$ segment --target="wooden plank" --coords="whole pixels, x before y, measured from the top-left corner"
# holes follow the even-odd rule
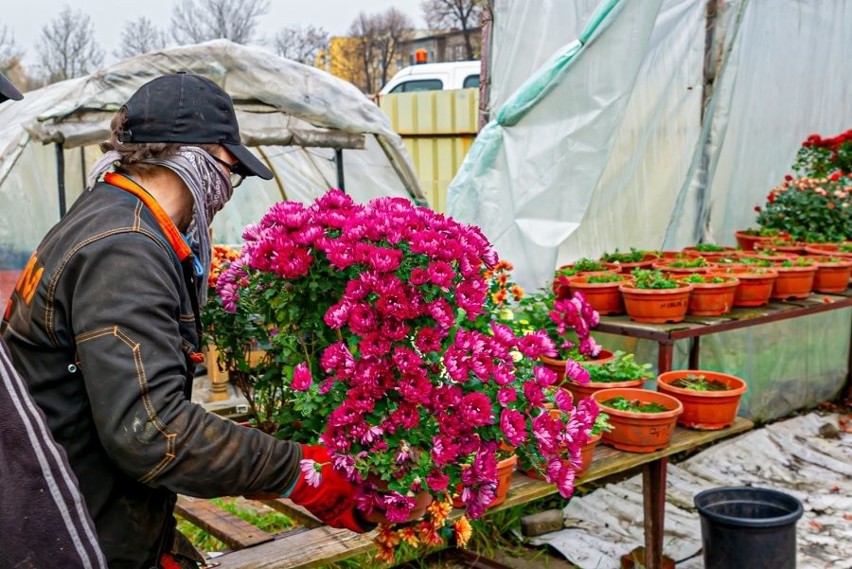
[[[225,543],[228,547],[237,550],[272,541],[273,537],[255,526],[226,511],[207,499],[193,498],[179,495],[175,509],[175,513]]]
[[[294,503],[290,499],[280,498],[273,500],[262,500],[261,502],[267,506],[277,511],[286,515],[296,521],[301,525],[310,528],[320,527],[326,525],[307,510],[307,509]]]
[[[216,559],[219,569],[307,569],[372,551],[375,532],[363,534],[323,526],[265,544],[261,546],[229,553]],[[738,417],[732,426],[726,429],[714,431],[694,431],[678,427],[674,431],[671,444],[667,448],[657,452],[644,454],[624,452],[599,444],[589,473],[577,482],[577,487],[686,450],[746,431],[754,426],[752,422]],[[490,513],[521,504],[556,493],[555,485],[514,472],[512,486],[504,503],[488,511]],[[456,509],[450,516],[461,516],[462,510]]]

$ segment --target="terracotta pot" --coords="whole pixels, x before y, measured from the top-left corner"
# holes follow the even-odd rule
[[[760,243],[768,243],[773,238],[754,235],[750,235],[741,230],[734,233],[737,241],[738,247],[746,251],[751,251],[755,249],[755,244]]]
[[[568,284],[568,288],[571,294],[577,292],[581,292],[584,296],[587,302],[601,315],[616,315],[624,313],[624,305],[622,296],[619,287],[621,283],[632,279],[633,277],[625,274],[620,281],[597,283],[593,283],[587,282],[592,275],[582,275],[571,278]]]
[[[622,284],[619,289],[624,298],[626,312],[631,319],[638,322],[653,323],[680,322],[685,318],[692,286],[688,284],[674,289],[642,289],[636,288],[630,284]]]
[[[732,308],[739,281],[735,276],[720,274],[720,277],[727,279],[725,283],[705,283],[691,282],[693,289],[689,298],[688,314],[699,316],[717,316],[727,314]],[[708,272],[707,277],[711,278],[717,274]]]
[[[785,253],[796,256],[802,255],[806,253],[805,249],[808,243],[803,242],[776,242],[770,241],[770,247],[775,250],[781,253]]]
[[[630,274],[634,268],[650,268],[653,263],[659,258],[657,254],[649,252],[644,255],[643,261],[633,262],[611,262],[610,264],[617,268],[622,273]]]
[[[696,257],[700,256],[712,262],[714,259],[729,256],[737,250],[732,247],[724,247],[724,250],[718,251],[704,251],[696,249],[693,247],[687,247],[683,249],[683,253],[689,256]]]
[[[647,381],[647,379],[641,379],[618,382],[590,382],[585,385],[579,385],[569,380],[563,381],[562,386],[570,392],[575,401],[588,397],[592,397],[594,393],[605,389],[618,388],[634,388],[641,389]]]
[[[773,286],[778,274],[774,269],[762,269],[763,272],[756,272],[752,267],[735,267],[727,269],[723,274],[736,276],[740,282],[736,289],[733,305],[737,307],[755,307],[764,305],[768,303],[772,292]]]
[[[554,371],[557,375],[557,380],[556,385],[564,384],[565,378],[565,369],[566,361],[545,356],[541,356],[540,360],[546,367]],[[614,359],[615,357],[614,353],[608,350],[601,349],[597,358],[580,362],[583,366],[593,365],[597,365],[605,363]]]
[[[505,501],[509,490],[511,486],[511,479],[517,463],[517,456],[513,455],[510,457],[499,461],[497,465],[497,487],[495,491],[495,499],[489,504],[488,508],[495,507]],[[461,499],[460,495],[456,495],[453,499],[453,506],[457,508],[464,508],[465,504]]]
[[[807,253],[817,255],[827,255],[844,258],[852,258],[852,251],[845,252],[843,251],[838,251],[839,247],[838,243],[822,243],[820,244],[810,244],[806,245],[805,250]],[[843,244],[847,245],[852,243],[848,241]]]
[[[658,259],[665,260],[672,260],[688,258],[700,256],[700,254],[696,253],[688,252],[685,250],[676,251],[674,250],[666,250],[664,251],[656,251]]]
[[[813,291],[821,293],[836,293],[845,291],[848,287],[850,278],[852,278],[852,258],[848,259],[837,257],[838,261],[834,262],[826,261],[832,257],[821,255],[807,256],[816,262],[817,270],[814,278]]]
[[[603,433],[603,442],[623,451],[642,453],[654,452],[665,448],[670,442],[677,418],[683,411],[683,406],[679,400],[663,393],[641,389],[619,388],[612,388],[596,392],[593,396],[598,403],[620,396],[633,400],[638,399],[644,402],[658,403],[668,408],[668,411],[656,413],[647,413],[624,411],[602,405],[602,409],[609,417],[609,423],[613,426],[613,430]]]
[[[794,266],[790,267],[778,266],[774,268],[778,274],[770,298],[775,299],[795,299],[806,298],[812,291],[816,273],[818,267],[814,264],[809,266]]]
[[[614,264],[601,262],[606,268],[598,271],[580,271],[572,275],[561,275],[560,272],[566,270],[571,269],[575,266],[572,264],[563,265],[557,270],[552,287],[552,289],[558,300],[570,297],[570,292],[568,288],[570,280],[579,276],[589,276],[607,274],[618,274],[620,271],[618,266]]]
[[[660,374],[657,379],[657,390],[678,399],[683,404],[683,413],[677,418],[677,423],[686,427],[702,430],[718,430],[731,425],[736,417],[741,397],[747,390],[747,385],[745,381],[735,376],[718,372],[702,370],[676,370]],[[690,374],[703,375],[709,381],[718,381],[726,385],[730,388],[725,391],[700,391],[681,388],[670,384]]]
[[[708,262],[705,266],[695,267],[683,267],[675,266],[682,261],[674,260],[666,260],[655,262],[652,266],[652,268],[674,275],[681,275],[699,273],[706,273],[716,269],[716,265]],[[693,257],[690,261],[695,261]]]

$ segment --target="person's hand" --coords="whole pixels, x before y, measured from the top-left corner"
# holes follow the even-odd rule
[[[302,445],[303,456],[300,474],[295,486],[288,497],[296,504],[304,507],[323,522],[333,527],[344,528],[360,533],[370,531],[376,524],[356,511],[356,496],[357,488],[332,467],[331,459],[325,447],[312,445]]]

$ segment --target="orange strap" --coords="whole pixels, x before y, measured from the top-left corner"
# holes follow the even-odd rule
[[[118,173],[110,172],[103,177],[106,183],[129,192],[141,200],[146,207],[150,210],[159,224],[171,246],[181,262],[191,255],[192,251],[183,238],[174,223],[158,203],[147,191],[134,181]]]

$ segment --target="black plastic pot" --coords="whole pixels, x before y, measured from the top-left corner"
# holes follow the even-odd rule
[[[803,513],[803,507],[800,501],[789,495],[775,490],[747,487],[721,487],[700,492],[693,498],[700,515],[705,569],[770,569],[794,569],[796,565],[796,524]]]

